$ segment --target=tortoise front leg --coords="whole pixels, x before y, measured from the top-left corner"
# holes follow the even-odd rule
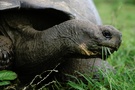
[[[0,35],[0,70],[9,69],[11,68],[12,64],[13,55],[12,52],[12,43],[10,39],[4,36]]]

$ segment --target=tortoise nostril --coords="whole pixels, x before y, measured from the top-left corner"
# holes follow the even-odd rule
[[[106,39],[111,39],[112,38],[112,34],[108,31],[106,30],[105,29],[102,33],[104,37],[108,38]]]

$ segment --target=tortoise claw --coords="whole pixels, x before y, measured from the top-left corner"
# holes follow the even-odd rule
[[[0,70],[9,69],[10,69],[12,64],[12,61],[13,57],[12,59],[13,55],[12,50],[12,45],[11,40],[4,36],[0,36]]]
[[[0,70],[9,69],[9,67],[10,67],[12,63],[12,59],[10,53],[9,53],[6,51],[1,50],[0,53]]]

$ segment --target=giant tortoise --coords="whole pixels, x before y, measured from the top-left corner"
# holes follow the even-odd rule
[[[40,74],[45,71],[54,69],[57,66],[58,73],[54,74],[54,77],[58,77],[57,79],[63,80],[67,80],[65,74],[74,75],[81,78],[76,72],[76,71],[81,73],[90,75],[92,73],[96,74],[97,69],[91,69],[94,67],[102,67],[102,64],[104,64],[104,69],[112,67],[104,60],[102,60],[102,56],[107,57],[110,53],[112,53],[118,49],[121,43],[121,33],[117,29],[110,25],[102,25],[102,23],[92,0],[0,0],[0,41],[0,70],[6,69],[10,69],[9,68],[17,73],[19,78],[22,83],[30,82],[34,77],[36,75]],[[103,48],[107,48],[110,50],[105,53]]]

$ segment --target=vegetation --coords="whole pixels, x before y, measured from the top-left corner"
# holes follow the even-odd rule
[[[15,85],[12,85],[12,81],[16,79],[17,78],[17,74],[15,72],[7,70],[4,70],[0,71],[0,90],[15,90]],[[8,87],[8,85],[9,85],[9,86]],[[6,88],[6,86],[7,86],[7,87]]]
[[[4,71],[0,71],[0,86],[8,85],[12,83],[9,81],[16,79],[17,77],[16,73],[15,73],[11,71],[10,71],[2,70]]]

